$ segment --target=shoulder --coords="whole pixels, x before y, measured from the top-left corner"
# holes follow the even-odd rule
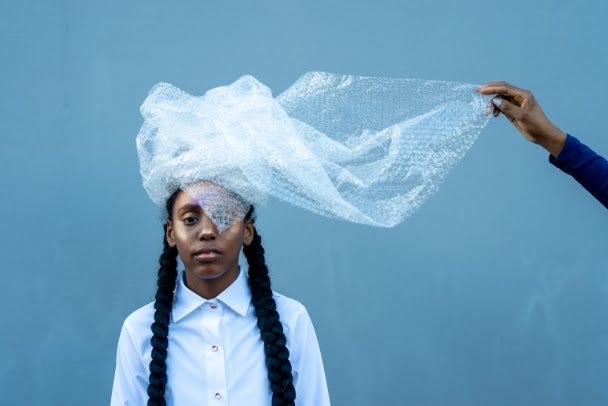
[[[134,311],[124,320],[118,342],[117,351],[117,370],[122,372],[127,371],[133,371],[137,370],[139,374],[146,375],[146,369],[150,359],[151,346],[150,341],[152,334],[151,329],[151,325],[154,315],[154,304],[150,303]]]
[[[304,305],[298,301],[294,299],[273,291],[273,297],[275,301],[279,312],[281,316],[285,315],[287,317],[304,314],[303,313],[307,314],[307,311]]]
[[[273,292],[273,297],[276,303],[278,314],[279,312],[280,319],[286,331],[287,337],[292,336],[299,331],[305,330],[312,326],[312,323],[306,308],[303,304],[296,300],[288,297],[276,292]]]
[[[150,327],[154,319],[154,302],[151,302],[134,311],[124,320],[121,333],[121,336],[128,336],[130,340],[135,342],[148,339],[151,335]]]

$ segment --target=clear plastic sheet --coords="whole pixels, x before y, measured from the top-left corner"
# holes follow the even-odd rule
[[[192,96],[168,84],[158,84],[140,107],[145,120],[137,139],[137,143],[144,186],[153,201],[162,205],[173,190],[204,180],[220,184],[240,196],[250,204],[262,204],[269,195],[324,216],[375,226],[391,227],[406,219],[435,191],[451,169],[465,154],[489,120],[486,109],[490,98],[476,93],[473,85],[453,82],[361,77],[310,71],[275,99],[270,90],[251,76],[244,76],[232,84],[210,90],[202,97]]]
[[[216,226],[219,232],[222,232],[233,224],[244,218],[249,209],[249,205],[238,196],[219,185],[212,183],[203,181],[192,184],[182,189],[191,197]]]

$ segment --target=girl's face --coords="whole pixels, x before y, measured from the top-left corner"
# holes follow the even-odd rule
[[[166,239],[170,246],[175,247],[185,268],[186,283],[189,288],[201,296],[209,299],[215,297],[234,281],[238,275],[238,262],[240,251],[243,245],[248,245],[253,238],[253,225],[251,220],[240,220],[232,223],[220,232],[215,224],[205,213],[200,204],[201,196],[196,196],[180,191],[175,201],[170,219],[167,223]],[[199,183],[197,189],[198,193],[203,193],[207,191],[212,195],[217,195],[219,186],[209,183]]]

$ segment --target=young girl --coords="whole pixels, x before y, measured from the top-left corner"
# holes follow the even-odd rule
[[[260,237],[254,226],[253,206],[244,206],[242,200],[217,184],[200,181],[186,190],[176,190],[166,202],[167,219],[165,227],[163,252],[159,260],[158,285],[155,302],[137,310],[126,319],[119,339],[116,370],[111,405],[223,405],[291,405],[295,404],[315,406],[330,405],[321,357],[313,326],[305,308],[296,301],[272,292]],[[221,231],[203,207],[212,213],[221,207],[229,218]],[[247,278],[237,264],[242,247],[249,266]],[[185,271],[178,275],[176,261],[178,254]]]

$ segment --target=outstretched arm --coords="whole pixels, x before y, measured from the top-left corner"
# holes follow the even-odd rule
[[[492,101],[494,108],[494,117],[502,114],[507,117],[524,137],[532,142],[540,145],[550,153],[550,162],[565,172],[571,175],[608,209],[608,161],[583,144],[574,137],[563,132],[548,119],[530,91],[524,90],[504,82],[491,82],[476,88],[479,93],[487,95],[497,95]]]

